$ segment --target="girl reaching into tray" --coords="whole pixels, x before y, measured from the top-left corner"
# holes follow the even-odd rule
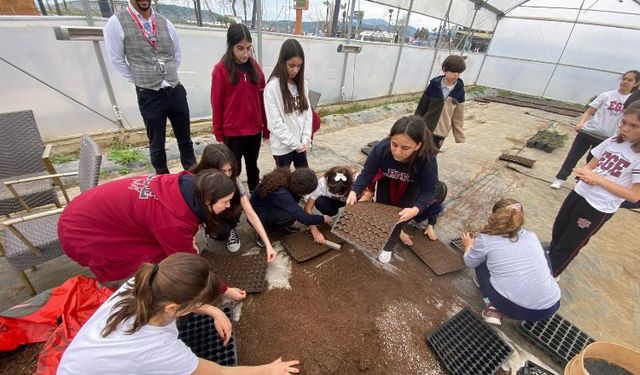
[[[422,221],[426,219],[426,212],[434,197],[438,180],[438,171],[436,155],[438,151],[433,142],[433,138],[430,131],[426,127],[424,120],[418,116],[406,116],[395,122],[390,131],[389,136],[374,146],[370,153],[360,174],[356,179],[345,203],[351,205],[357,202],[359,197],[372,182],[376,182],[376,202],[403,208],[399,213],[398,222],[405,223],[410,220]],[[392,247],[388,246],[386,250],[381,251],[378,258],[382,263],[387,263],[391,260],[392,252]],[[400,231],[399,240],[408,245],[413,245],[412,240],[404,231]]]
[[[283,361],[279,359],[262,366],[223,367],[213,362],[197,357],[178,337],[176,318],[195,312],[212,316],[215,328],[225,345],[230,341],[232,324],[221,310],[211,305],[220,294],[221,282],[211,269],[208,261],[194,254],[176,253],[156,264],[144,263],[133,277],[115,292],[92,316],[82,327],[64,353],[57,371],[58,375],[80,374],[84,375],[133,374],[214,374],[247,374],[268,374],[279,375],[298,373],[297,361]]]

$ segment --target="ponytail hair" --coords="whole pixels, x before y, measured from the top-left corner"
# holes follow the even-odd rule
[[[330,169],[326,172],[324,176],[326,180],[327,187],[330,193],[340,196],[346,196],[351,190],[353,182],[353,172],[350,167],[342,166],[337,166]]]
[[[409,167],[413,172],[417,172],[417,166],[423,162],[429,162],[430,156],[434,156],[439,152],[433,140],[433,136],[430,130],[428,129],[424,120],[421,116],[413,115],[403,117],[396,121],[390,130],[389,137],[390,138],[398,134],[404,134],[414,141],[415,143],[420,144],[420,148],[413,153],[409,159]]]
[[[133,322],[130,326],[124,329],[124,334],[133,334],[139,330],[155,316],[161,313],[166,305],[170,303],[177,303],[179,310],[195,309],[202,305],[212,303],[219,295],[219,278],[213,273],[207,260],[195,254],[183,253],[174,253],[157,264],[144,263],[136,273],[133,283],[114,297],[120,299],[113,307],[105,327],[100,334],[103,338],[115,331],[120,324],[131,318]]]
[[[624,110],[622,122],[625,116],[635,116],[636,120],[640,120],[640,101],[635,101]],[[635,143],[630,146],[635,153],[640,153],[640,141]],[[621,135],[619,134],[613,139],[618,143],[623,143],[624,141]]]
[[[510,198],[505,198],[496,202],[493,207],[492,213],[489,217],[488,222],[482,230],[481,232],[491,235],[501,235],[512,240],[514,242],[518,240],[518,233],[521,229],[524,223],[524,213],[522,204],[515,200]]]
[[[283,187],[295,195],[300,196],[306,195],[311,193],[317,188],[318,182],[317,177],[311,169],[307,168],[297,168],[292,173],[289,168],[281,167],[264,176],[260,184],[261,186],[260,194],[264,198],[270,195],[276,190],[281,187]]]

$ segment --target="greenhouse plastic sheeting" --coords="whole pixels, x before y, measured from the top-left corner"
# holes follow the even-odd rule
[[[489,54],[493,55],[550,62],[554,63],[559,59],[564,45],[571,29],[571,24],[549,21],[544,21],[513,19],[503,19],[499,24],[494,37],[491,43]]]

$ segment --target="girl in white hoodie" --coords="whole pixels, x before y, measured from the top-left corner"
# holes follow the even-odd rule
[[[304,69],[305,63],[304,52],[299,42],[294,39],[288,39],[283,44],[276,64],[264,91],[264,98],[268,127],[271,134],[270,138],[271,148],[277,167],[290,167],[292,162],[295,168],[308,167],[306,152],[311,142],[312,126],[312,113],[308,98],[308,88],[304,79]]]

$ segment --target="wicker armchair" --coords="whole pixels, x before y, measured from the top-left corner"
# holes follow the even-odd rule
[[[9,263],[18,273],[24,284],[31,294],[35,294],[35,289],[23,271],[64,254],[57,237],[57,223],[63,208],[56,209],[9,220],[3,223],[7,229],[4,242],[0,248]],[[41,176],[27,179],[32,182],[38,179],[49,179],[77,175],[81,192],[86,191],[97,185],[99,177],[102,158],[100,147],[86,134],[82,139],[78,172]]]
[[[31,208],[52,204],[61,207],[53,184],[61,184],[60,179],[34,180],[28,180],[31,177],[48,173],[55,174],[55,170],[49,158],[50,146],[44,147],[32,110],[14,112],[0,113],[0,216],[24,210],[30,211]]]

